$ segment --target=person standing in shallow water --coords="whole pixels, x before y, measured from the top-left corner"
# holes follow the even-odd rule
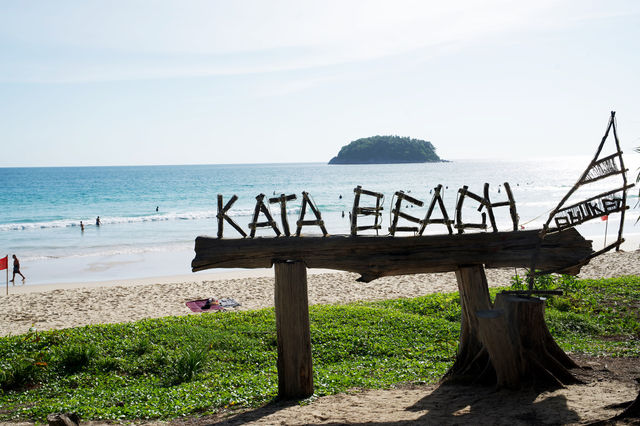
[[[82,221],[80,221],[80,228],[81,232],[84,232],[84,225]]]
[[[20,263],[18,259],[15,254],[12,255],[13,259],[13,275],[12,280],[9,281],[13,283],[14,283],[16,273],[17,274],[18,274],[22,277],[22,281],[25,281],[26,277],[20,272]]]
[[[101,224],[100,218],[99,215],[96,219],[96,225],[98,228]]]

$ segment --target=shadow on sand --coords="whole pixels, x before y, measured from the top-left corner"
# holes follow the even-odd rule
[[[349,424],[392,426],[423,424],[444,425],[460,424],[477,425],[489,424],[495,425],[571,424],[580,422],[580,416],[568,407],[566,398],[561,395],[553,396],[536,401],[540,393],[533,390],[510,391],[506,390],[495,390],[490,387],[485,387],[445,384],[438,387],[418,401],[405,409],[407,411],[425,413],[416,418],[412,416],[411,420],[360,422],[350,420]],[[295,401],[276,401],[257,409],[241,413],[223,420],[216,421],[212,419],[206,424],[229,425],[237,425],[261,421],[268,425],[273,420],[271,424],[302,424],[309,423],[311,419],[305,416],[299,419],[298,423],[290,418],[285,422],[275,419],[265,419],[269,416],[289,407],[297,405]],[[323,424],[345,424],[345,420],[339,421],[327,410],[319,420]],[[399,412],[397,417],[403,417]],[[337,418],[345,417],[340,414]]]

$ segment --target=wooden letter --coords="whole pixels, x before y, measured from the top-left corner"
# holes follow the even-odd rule
[[[487,228],[486,221],[486,213],[482,213],[482,223],[472,223],[466,224],[462,222],[462,208],[465,198],[468,197],[480,203],[478,211],[481,211],[483,207],[489,204],[487,200],[469,191],[468,190],[468,186],[463,186],[463,188],[459,189],[459,195],[458,202],[456,208],[456,222],[455,226],[458,230],[458,233],[462,234],[465,228],[470,228],[483,229],[483,230]]]
[[[376,230],[376,236],[381,228],[379,221],[381,217],[383,208],[382,205],[384,198],[383,194],[363,189],[359,184],[354,190],[355,194],[351,220],[351,236],[357,236],[357,232],[361,230],[368,230],[372,229]],[[376,198],[376,207],[360,207],[359,203],[361,194],[372,196]],[[359,215],[364,216],[374,215],[374,225],[357,226],[357,219]]]
[[[302,193],[303,197],[303,201],[299,218],[297,225],[296,236],[300,236],[302,227],[308,225],[316,225],[320,227],[324,237],[328,235],[328,234],[326,229],[324,225],[324,221],[322,220],[320,211],[318,210],[309,197],[308,193],[303,191]],[[317,220],[304,221],[304,217],[306,213],[306,209],[307,205],[308,205],[314,214]]]
[[[422,235],[427,225],[433,223],[438,224],[442,224],[446,226],[450,235],[453,234],[452,226],[453,221],[449,219],[448,214],[441,196],[442,185],[440,183],[434,190],[434,194],[429,207],[426,215],[422,222],[421,227],[419,231],[419,235]],[[442,219],[430,219],[433,212],[436,202],[437,202],[440,209],[442,213],[443,217]]]
[[[223,224],[225,220],[241,234],[243,238],[247,235],[237,223],[230,218],[227,214],[228,211],[238,198],[237,195],[233,195],[232,197],[223,208],[223,198],[222,194],[218,194],[217,196],[218,212],[216,216],[218,220],[218,230],[217,234],[218,238],[223,238]]]
[[[254,238],[257,228],[271,227],[278,237],[281,233],[271,215],[270,211],[264,203],[265,194],[259,194],[256,198],[257,202],[255,207],[252,221],[248,226],[251,231],[250,234],[250,238]],[[268,220],[265,222],[258,222],[258,217],[261,211],[262,211]]]
[[[286,202],[297,199],[295,194],[286,196],[285,194],[282,194],[278,197],[274,197],[269,199],[269,203],[272,204],[276,203],[280,203],[281,217],[283,229],[286,236],[290,236],[290,230],[287,217]]]
[[[420,229],[416,226],[403,226],[399,227],[397,226],[399,218],[401,218],[422,225],[422,221],[417,218],[400,211],[403,201],[406,201],[415,205],[422,207],[425,203],[406,194],[402,191],[395,192],[396,201],[395,206],[392,211],[393,217],[391,226],[389,228],[390,235],[394,236],[396,231],[404,231],[417,233]]]
[[[493,232],[498,232],[493,209],[499,207],[504,207],[508,206],[510,209],[510,214],[513,226],[513,231],[518,231],[518,219],[515,202],[509,184],[504,181],[505,190],[507,194],[508,201],[493,203],[490,202],[489,189],[489,184],[485,182],[484,189],[484,199],[486,203],[481,204],[479,211],[483,206],[486,207],[489,217]]]

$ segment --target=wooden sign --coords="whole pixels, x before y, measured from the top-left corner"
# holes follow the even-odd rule
[[[614,213],[621,212],[626,209],[624,197],[625,190],[633,186],[628,184],[627,186],[602,194],[563,208],[557,211],[553,217],[555,223],[558,230],[576,226],[590,220]]]
[[[614,112],[612,112],[607,129],[594,157],[580,178],[552,212],[541,230],[537,231],[541,242],[549,234],[560,232],[597,218],[615,213],[621,213],[620,225],[617,241],[589,256],[596,256],[612,248],[618,249],[623,242],[622,233],[626,204],[626,191],[634,185],[627,183],[626,173],[616,129]],[[409,232],[415,237],[422,237],[429,226],[444,225],[448,237],[452,237],[455,229],[459,235],[471,230],[498,232],[496,209],[508,208],[512,232],[519,232],[519,219],[515,200],[509,182],[503,182],[506,200],[492,200],[490,196],[490,184],[484,183],[482,195],[472,191],[466,185],[459,189],[453,220],[443,202],[441,184],[435,187],[425,216],[421,217],[410,213],[407,208],[425,206],[424,202],[403,191],[396,191],[391,202],[388,235],[394,237],[402,232]],[[313,203],[310,193],[302,192],[300,213],[296,223],[296,233],[291,232],[287,216],[287,204],[298,199],[292,194],[269,198],[266,205],[264,193],[258,195],[249,228],[248,238],[255,238],[257,230],[265,229],[272,231],[275,237],[283,238],[302,237],[302,229],[307,226],[319,227],[323,238],[330,236],[319,208]],[[354,190],[353,206],[350,215],[350,237],[362,237],[363,232],[374,231],[377,236],[382,228],[385,194],[358,186]],[[566,206],[568,200],[579,188],[619,175],[623,183],[616,188]],[[248,235],[230,216],[230,210],[239,197],[235,195],[224,205],[222,195],[218,195],[218,239],[222,239],[224,222],[229,223],[244,239]],[[614,136],[615,154],[602,155],[603,147],[610,133]],[[534,271],[541,266],[539,252],[534,246],[531,250],[530,270]],[[269,209],[270,204],[280,205],[280,224],[275,220]],[[561,269],[576,265],[567,263]],[[543,273],[554,272],[546,269]],[[473,209],[468,208],[470,202]]]
[[[542,237],[547,233],[559,231],[611,213],[621,213],[620,224],[617,241],[610,246],[618,249],[623,241],[622,234],[626,207],[626,190],[635,185],[627,183],[626,172],[629,171],[625,167],[616,128],[615,117],[615,111],[612,111],[608,125],[603,137],[592,160],[576,183],[569,191],[550,214],[542,230]],[[616,189],[608,191],[565,207],[564,205],[575,192],[580,188],[609,177],[620,175],[622,185]],[[615,153],[601,158],[603,148],[610,134],[613,134]],[[551,222],[555,224],[555,228],[550,227]]]
[[[265,194],[258,194],[248,234],[230,217],[230,210],[239,197],[234,196],[224,205],[222,195],[218,195],[217,238],[199,236],[195,242],[196,255],[191,264],[193,271],[215,268],[267,268],[275,265],[274,299],[277,331],[279,395],[284,398],[308,397],[313,394],[313,376],[308,305],[306,268],[325,268],[361,273],[360,281],[368,282],[384,276],[455,271],[461,296],[462,327],[457,359],[447,376],[473,377],[476,381],[492,375],[499,386],[520,387],[525,380],[540,377],[560,386],[575,380],[567,369],[576,366],[555,343],[544,322],[544,302],[534,297],[533,278],[525,298],[505,293],[498,296],[494,306],[490,299],[484,268],[521,267],[542,268],[546,272],[576,273],[595,256],[621,244],[626,201],[627,180],[615,126],[614,112],[594,158],[576,184],[551,213],[542,229],[521,231],[514,197],[508,183],[503,183],[507,200],[490,200],[489,184],[485,183],[482,195],[471,192],[467,186],[460,187],[453,221],[442,200],[442,184],[436,187],[425,216],[421,218],[407,212],[401,207],[424,206],[424,202],[402,191],[395,192],[391,207],[391,219],[388,236],[358,235],[363,231],[381,231],[384,194],[357,186],[354,191],[349,235],[329,235],[319,210],[308,193],[304,191],[295,236],[291,234],[287,218],[287,203],[297,199],[296,195],[282,195],[268,199],[269,204],[279,204],[283,235],[264,201]],[[618,241],[598,252],[573,228],[577,225],[611,213],[621,213]],[[622,183],[614,189],[569,205],[564,204],[578,188],[617,175],[622,176]],[[494,210],[508,207],[513,229],[507,232],[498,232]],[[615,138],[616,154],[601,157],[601,150],[611,130]],[[475,203],[476,220],[463,221],[464,204]],[[426,228],[436,224],[445,226],[448,233],[443,235],[423,235]],[[318,226],[323,236],[302,238],[303,226]],[[243,238],[223,239],[224,222],[231,225]],[[276,236],[270,238],[254,238],[258,229],[272,230]],[[397,232],[411,232],[412,236],[396,239]],[[464,233],[469,229],[489,230],[493,232]],[[440,218],[433,218],[436,207],[440,210]],[[312,212],[314,219],[307,218],[307,208]],[[400,220],[409,222],[410,226],[401,225]]]
[[[442,198],[442,184],[435,187],[425,218],[420,218],[403,211],[403,207],[413,206],[424,207],[424,202],[401,191],[396,192],[392,201],[391,224],[388,229],[389,235],[395,236],[397,232],[410,232],[421,237],[428,225],[437,224],[446,226],[449,235],[453,234],[453,226],[462,234],[467,229],[487,230],[487,214],[493,231],[498,233],[494,210],[501,207],[509,207],[514,232],[518,230],[518,218],[515,201],[509,185],[506,181],[504,185],[508,200],[500,202],[491,202],[489,195],[489,183],[484,184],[484,196],[480,196],[468,190],[467,185],[460,189],[455,212],[456,222],[450,219]],[[357,186],[354,190],[354,200],[350,218],[350,234],[357,237],[361,231],[375,231],[377,236],[382,227],[382,214],[384,210],[384,194]],[[320,211],[312,201],[309,193],[302,191],[302,203],[294,237],[300,237],[303,226],[318,226],[325,237],[329,235]],[[266,195],[258,194],[252,220],[248,225],[250,231],[249,237],[254,238],[258,229],[272,229],[276,236],[281,236],[281,231],[264,201]],[[226,205],[223,205],[223,196],[218,193],[218,238],[223,238],[223,229],[225,220],[244,238],[248,235],[229,215],[229,210],[238,199],[238,195],[233,195]],[[287,202],[298,199],[295,194],[282,195],[269,198],[269,204],[279,204],[281,223],[285,238],[292,236],[287,217]],[[464,203],[467,198],[477,202],[481,219],[481,223],[467,223],[462,221],[462,214]],[[398,224],[400,219],[417,224],[414,226],[403,226]],[[436,206],[440,209],[442,218],[432,218]],[[307,207],[316,218],[311,220],[306,219]],[[361,224],[364,219],[372,219],[371,223]],[[265,220],[259,222],[260,214],[265,216]]]

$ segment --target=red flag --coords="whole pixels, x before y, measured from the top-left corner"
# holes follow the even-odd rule
[[[608,215],[605,215],[601,217],[602,222],[603,221],[607,221],[608,219]]]
[[[8,256],[3,257],[5,258],[0,258],[0,270],[3,270],[8,268]]]

